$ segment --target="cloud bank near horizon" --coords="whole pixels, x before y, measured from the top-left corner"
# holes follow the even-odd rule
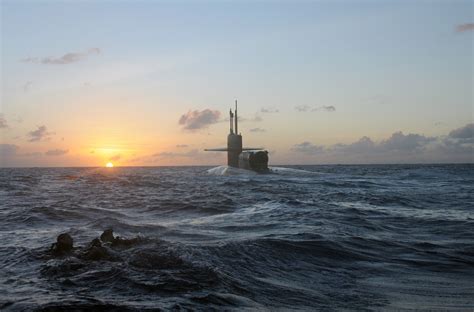
[[[448,131],[446,135],[434,136],[427,136],[422,134],[410,133],[406,134],[401,131],[395,132],[387,138],[379,141],[375,141],[365,135],[353,143],[340,143],[329,145],[322,145],[307,141],[300,143],[278,151],[278,159],[273,159],[274,163],[287,164],[376,164],[399,163],[474,163],[474,123],[469,123],[464,126]],[[199,149],[190,149],[184,144],[177,144],[175,149],[142,156],[138,155],[135,159],[126,161],[132,163],[155,164],[168,163],[201,165],[199,164],[217,164],[223,161],[224,153],[203,152]],[[66,160],[70,158],[68,149],[52,149],[42,152],[25,150],[15,144],[0,144],[0,166],[8,167],[26,164],[26,159],[37,159],[40,163],[45,160],[44,156],[61,156]],[[111,159],[122,160],[121,155],[114,155]]]
[[[400,131],[393,133],[390,137],[379,142],[375,142],[367,136],[362,137],[358,141],[348,144],[339,143],[329,146],[313,144],[312,142],[307,141],[294,145],[290,150],[296,153],[303,155],[310,159],[314,159],[315,162],[336,163],[398,163],[421,162],[463,162],[470,163],[474,162],[474,122],[450,131],[448,135],[433,137],[410,133],[406,134]]]

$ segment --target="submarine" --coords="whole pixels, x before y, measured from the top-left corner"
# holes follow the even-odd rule
[[[268,166],[269,157],[268,156],[268,151],[263,148],[259,148],[243,147],[242,136],[238,131],[238,123],[237,100],[235,102],[235,109],[233,113],[231,108],[229,112],[230,128],[230,132],[227,137],[227,148],[219,148],[205,149],[205,151],[214,151],[227,152],[227,163],[229,167],[251,170],[260,173],[270,173]],[[235,131],[234,128],[234,121],[235,123]]]

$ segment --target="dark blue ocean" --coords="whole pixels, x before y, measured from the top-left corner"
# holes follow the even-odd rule
[[[7,311],[48,311],[245,310],[272,311],[277,310],[338,311],[342,310],[385,311],[411,310],[474,311],[474,165],[359,165],[355,166],[296,166],[274,168],[275,174],[261,175],[242,170],[223,167],[57,168],[0,169],[0,309]],[[140,238],[128,246],[105,246],[113,259],[86,260],[76,255],[108,227],[123,238]],[[74,240],[75,252],[64,256],[52,256],[48,250],[60,233],[69,233]]]

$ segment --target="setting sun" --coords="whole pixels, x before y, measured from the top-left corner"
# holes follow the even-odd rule
[[[106,164],[107,169],[108,168],[110,168],[114,167],[113,163],[109,162]]]

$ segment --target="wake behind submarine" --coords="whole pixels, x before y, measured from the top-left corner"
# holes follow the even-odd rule
[[[268,166],[268,151],[263,148],[251,148],[247,147],[243,148],[242,140],[242,136],[238,131],[237,99],[235,102],[235,110],[233,114],[232,109],[229,110],[230,129],[227,139],[227,148],[221,148],[205,149],[205,151],[220,151],[227,152],[228,166],[242,169],[251,170],[260,173],[270,173]],[[235,113],[235,133],[234,130],[234,113]]]

